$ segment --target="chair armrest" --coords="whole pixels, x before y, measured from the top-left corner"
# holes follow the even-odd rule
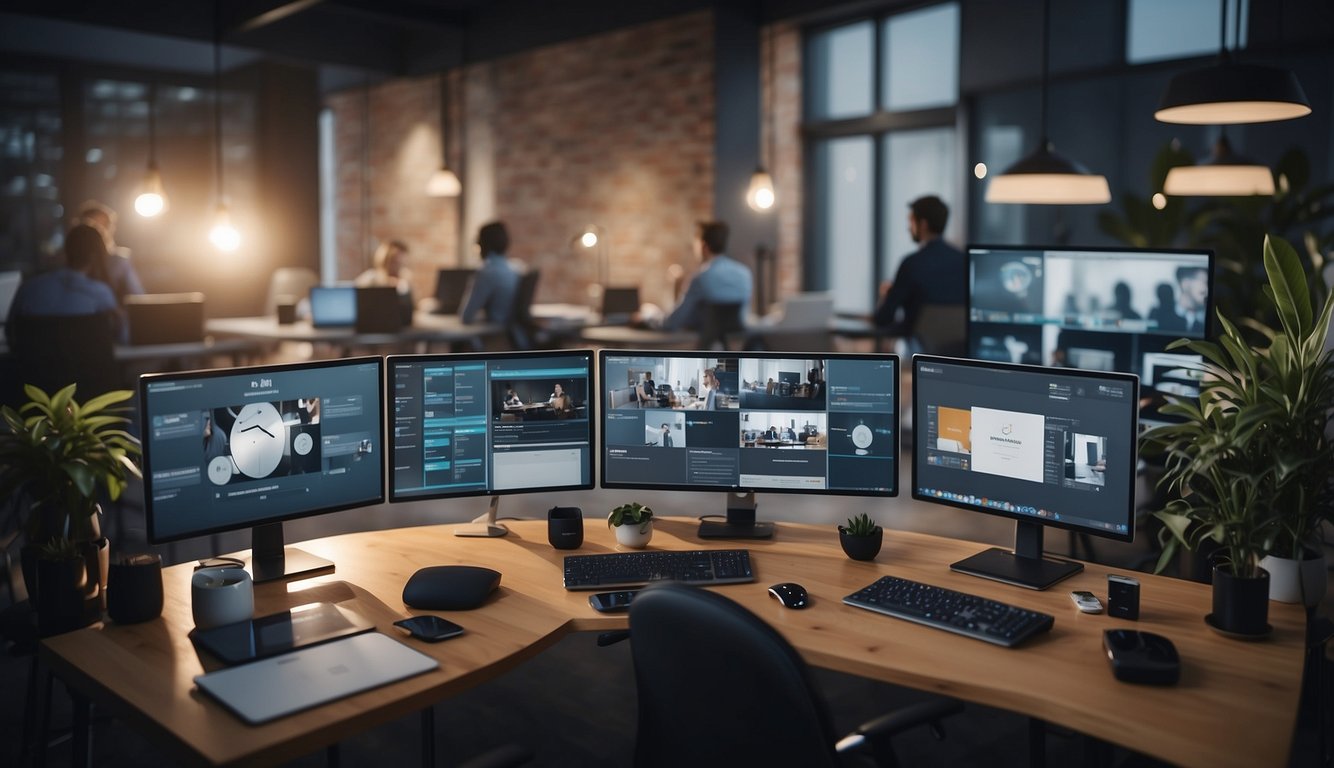
[[[529,763],[535,756],[533,752],[525,747],[513,743],[492,749],[461,764],[458,768],[513,768]]]
[[[836,744],[836,751],[841,753],[862,748],[869,745],[876,751],[875,744],[896,734],[920,725],[929,725],[938,739],[943,736],[940,726],[940,719],[963,711],[962,703],[953,699],[935,699],[898,709],[860,725]]]

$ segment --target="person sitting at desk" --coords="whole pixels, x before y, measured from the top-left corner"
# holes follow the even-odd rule
[[[574,411],[573,402],[569,395],[565,393],[561,384],[557,382],[554,386],[552,394],[549,396],[548,403],[556,413],[558,418],[563,417]]]
[[[777,427],[771,425],[765,433],[765,439],[769,441],[775,441],[779,440],[779,433]]]
[[[921,247],[902,261],[893,280],[881,286],[882,300],[874,314],[874,324],[896,335],[910,335],[914,332],[918,316],[925,305],[962,305],[966,302],[965,287],[966,257],[962,252],[945,242],[942,236],[948,219],[949,209],[937,196],[925,196],[911,202],[908,218],[909,234]],[[902,321],[896,318],[901,309],[903,313]]]
[[[749,267],[725,254],[730,229],[724,221],[699,222],[694,243],[696,255],[704,265],[691,280],[681,301],[662,323],[665,330],[698,329],[708,305],[721,304],[738,304],[744,307],[750,302],[753,286],[753,277]]]
[[[363,272],[355,278],[354,285],[358,287],[371,287],[384,286],[395,287],[400,294],[411,296],[411,272],[407,266],[409,248],[403,241],[391,240],[380,244],[374,254],[371,267]]]
[[[497,221],[485,224],[480,228],[476,242],[484,256],[483,266],[475,274],[466,304],[460,314],[463,324],[477,323],[479,313],[484,312],[488,322],[499,325],[506,325],[510,322],[521,276],[520,271],[506,256],[510,240],[505,224]]]
[[[100,201],[90,199],[81,205],[74,224],[85,224],[94,228],[102,234],[106,247],[106,256],[89,272],[91,276],[108,284],[119,305],[124,305],[126,296],[144,294],[145,290],[130,257],[130,249],[117,244],[115,240],[117,215],[115,211]]]
[[[503,404],[506,408],[517,407],[522,407],[523,403],[512,386],[507,389]]]
[[[36,275],[21,282],[10,307],[5,329],[11,350],[16,346],[12,337],[16,326],[14,319],[21,316],[36,317],[77,316],[107,313],[113,325],[113,334],[120,344],[128,342],[128,328],[112,289],[105,283],[90,276],[107,259],[105,238],[98,230],[86,223],[72,227],[65,239],[66,267]]]
[[[784,429],[782,435],[782,439],[786,441],[792,442],[796,442],[796,435],[794,430],[789,427]]]
[[[717,396],[720,385],[716,377],[715,370],[710,368],[704,370],[703,375],[703,385],[706,390],[703,400],[692,405],[693,408],[707,410],[713,410],[717,409]],[[695,394],[692,386],[691,395]]]
[[[642,407],[655,407],[659,404],[656,392],[656,385],[649,373],[644,373],[636,389],[636,395]]]

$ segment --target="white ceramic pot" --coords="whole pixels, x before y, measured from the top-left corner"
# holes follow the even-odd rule
[[[1269,599],[1287,603],[1301,603],[1307,606],[1314,606],[1323,599],[1327,586],[1326,562],[1323,555],[1302,560],[1297,560],[1269,555],[1261,559],[1260,566],[1271,574]]]
[[[653,532],[652,519],[639,524],[625,524],[614,527],[616,537],[618,544],[631,548],[643,548],[650,542]]]

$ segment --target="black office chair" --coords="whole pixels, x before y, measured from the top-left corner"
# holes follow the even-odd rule
[[[910,340],[910,351],[928,354],[951,356],[964,356],[966,352],[966,307],[962,305],[928,304],[922,306],[916,318]]]
[[[698,335],[699,349],[706,350],[720,349],[725,350],[732,349],[731,345],[734,339],[739,339],[744,335],[745,329],[742,313],[743,304],[719,304],[705,304],[702,308],[699,324]]]
[[[92,397],[123,386],[114,353],[116,318],[112,312],[95,314],[63,316],[42,316],[22,315],[12,318],[14,326],[10,332],[13,358],[18,372],[19,384],[31,384],[51,393],[71,383],[78,384],[76,396],[80,403]],[[20,402],[27,400],[21,390],[17,393],[8,396]]]
[[[800,656],[774,629],[734,602],[718,594],[678,583],[663,581],[639,592],[629,609],[633,660],[638,691],[638,728],[634,763],[640,768],[676,766],[836,766],[843,754],[866,753],[882,766],[898,764],[888,737],[918,725],[929,724],[939,737],[939,719],[962,709],[957,701],[942,699],[907,707],[860,726],[853,734],[839,740]]]
[[[521,276],[507,328],[507,336],[512,347],[517,350],[527,350],[535,348],[539,330],[531,312],[540,273],[539,269],[531,269]]]

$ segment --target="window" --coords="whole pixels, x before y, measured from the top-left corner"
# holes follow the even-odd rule
[[[63,151],[59,83],[56,75],[31,72],[0,72],[0,271],[32,269],[43,255],[50,256],[60,246],[64,211],[60,203],[59,172]]]
[[[1181,58],[1218,52],[1220,39],[1220,2],[1216,0],[1129,0],[1127,11],[1126,60],[1132,64],[1175,58]],[[1226,0],[1226,41],[1229,49],[1245,47],[1249,12],[1249,0]],[[1237,12],[1241,14],[1240,41],[1237,37]]]
[[[947,237],[957,241],[963,229],[961,172],[957,128],[960,5],[953,1],[888,16],[810,31],[806,39],[805,126],[812,172],[807,181],[806,287],[831,291],[837,312],[867,314],[874,309],[879,282],[892,277],[900,261],[916,248],[907,234],[906,213],[909,202],[928,193],[938,195],[952,208]]]

